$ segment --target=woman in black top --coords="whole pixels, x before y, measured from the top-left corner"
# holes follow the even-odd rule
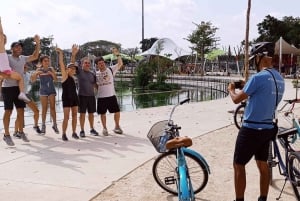
[[[66,134],[68,123],[70,111],[71,111],[72,119],[72,132],[73,130],[72,137],[75,139],[79,139],[79,138],[76,132],[77,121],[78,105],[78,97],[76,88],[75,79],[76,72],[78,67],[73,63],[68,64],[66,69],[63,60],[63,51],[57,47],[56,51],[58,52],[59,58],[59,63],[61,71],[62,76],[61,80],[62,84],[62,97],[63,107],[64,117],[62,125],[62,140],[64,141],[68,141]]]

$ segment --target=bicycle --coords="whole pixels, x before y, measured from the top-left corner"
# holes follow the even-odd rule
[[[268,161],[270,176],[270,185],[272,185],[273,175],[273,168],[278,165],[280,175],[285,176],[285,181],[280,193],[276,200],[280,199],[283,191],[286,184],[287,180],[291,183],[294,193],[298,201],[300,201],[300,196],[299,192],[300,184],[300,152],[296,151],[292,148],[291,143],[295,137],[295,135],[299,135],[297,128],[290,128],[283,131],[279,131],[277,138],[273,139],[270,144],[269,149]],[[277,143],[277,139],[284,150],[284,159],[280,152],[279,147]]]
[[[293,116],[291,116],[295,106],[295,103],[300,103],[300,99],[290,99],[288,100],[283,100],[285,103],[281,108],[277,110],[277,114],[284,114],[282,115],[281,115],[288,124],[292,127],[296,126],[295,125],[295,122],[293,122]],[[243,122],[243,118],[244,112],[246,106],[246,102],[241,102],[237,107],[234,112],[234,114],[233,116],[235,125],[239,130],[241,127]],[[289,110],[284,110],[288,104],[289,105],[291,106],[287,109]],[[299,128],[299,132],[300,134],[300,130]],[[282,120],[281,118],[280,120]]]
[[[172,116],[176,107],[189,101],[189,98],[182,101],[173,107],[168,120],[159,121],[152,126],[147,135],[148,138],[151,142],[156,150],[160,155],[155,160],[153,164],[152,171],[153,176],[156,182],[161,188],[170,193],[179,197],[179,201],[195,201],[195,194],[199,193],[207,184],[210,171],[208,164],[202,155],[191,149],[187,148],[192,145],[192,139],[188,137],[180,137],[179,131],[181,127],[173,123]]]

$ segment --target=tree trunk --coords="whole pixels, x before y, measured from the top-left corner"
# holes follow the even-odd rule
[[[248,52],[249,48],[249,26],[250,16],[251,4],[251,0],[248,0],[248,4],[246,20],[246,27],[245,44],[245,52],[244,69],[244,73],[245,81],[247,81],[249,76],[249,50]]]

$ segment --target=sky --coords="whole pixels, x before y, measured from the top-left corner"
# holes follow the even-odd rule
[[[8,42],[5,49],[9,49],[12,42],[29,37],[33,37],[36,33],[42,37],[54,36],[53,44],[57,44],[60,48],[67,49],[71,48],[72,44],[77,44],[81,45],[87,42],[99,40],[105,40],[121,44],[122,48],[130,48],[141,47],[140,42],[142,39],[142,0],[55,0],[6,0],[2,0],[0,8],[0,14],[4,31],[8,37]],[[144,0],[144,38],[169,38],[175,42],[178,46],[188,51],[191,44],[185,39],[197,28],[195,24],[200,24],[202,21],[207,22],[211,22],[213,26],[218,28],[215,36],[220,38],[219,44],[219,48],[238,47],[240,43],[245,37],[246,15],[248,0],[220,0],[216,1],[208,0]],[[263,21],[266,15],[270,15],[281,20],[283,16],[288,16],[299,17],[300,0],[252,0],[249,40],[258,37],[257,24]]]

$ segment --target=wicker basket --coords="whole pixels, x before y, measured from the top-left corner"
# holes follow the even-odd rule
[[[165,145],[167,141],[168,141],[170,136],[169,135],[166,131],[167,126],[168,122],[167,120],[163,120],[156,123],[152,126],[147,135],[148,138],[151,142],[155,148],[157,152],[162,153],[167,152]]]

